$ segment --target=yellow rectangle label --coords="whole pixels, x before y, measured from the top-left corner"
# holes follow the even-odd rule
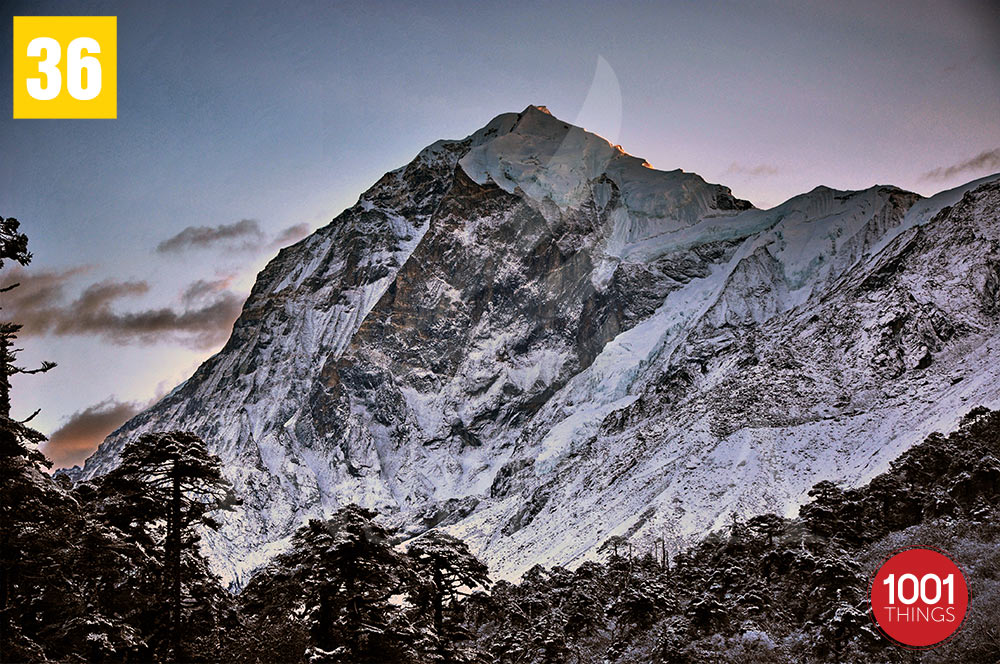
[[[76,119],[117,117],[117,16],[13,16],[13,119]]]

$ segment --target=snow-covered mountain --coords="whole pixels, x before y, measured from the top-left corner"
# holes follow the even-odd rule
[[[308,517],[328,514],[349,501],[376,508],[411,535],[439,526],[467,540],[500,576],[516,576],[534,564],[573,564],[592,556],[611,535],[625,535],[639,545],[716,528],[734,513],[794,512],[810,486],[825,478],[857,484],[884,470],[893,458],[934,429],[948,429],[972,404],[1000,405],[1000,174],[927,199],[888,185],[854,192],[819,188],[764,211],[692,173],[659,170],[536,106],[522,112],[501,115],[466,139],[435,142],[406,166],[387,174],[329,225],[277,255],[261,273],[226,346],[169,395],[111,435],[77,475],[88,479],[112,469],[122,448],[142,431],[181,428],[198,432],[225,462],[225,472],[246,503],[205,538],[214,566],[237,583],[285,545],[285,538]]]

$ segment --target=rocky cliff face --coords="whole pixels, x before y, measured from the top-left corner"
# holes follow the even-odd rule
[[[588,558],[612,534],[626,535],[639,543],[718,527],[731,512],[792,511],[817,480],[865,481],[934,428],[945,428],[973,403],[1000,406],[1000,187],[995,176],[928,199],[888,186],[846,193],[821,187],[764,211],[691,173],[658,171],[597,137],[531,106],[520,114],[503,114],[464,140],[435,142],[405,167],[387,174],[331,224],[281,253],[262,271],[226,346],[172,393],[109,437],[79,475],[88,479],[113,467],[122,448],[141,431],[185,427],[205,437],[246,503],[205,538],[216,569],[237,582],[269,558],[299,523],[351,501],[379,509],[408,534],[440,526],[468,540],[501,576],[515,576],[534,563],[569,564]]]

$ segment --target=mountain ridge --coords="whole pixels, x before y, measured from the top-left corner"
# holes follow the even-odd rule
[[[949,239],[921,231],[948,224],[952,214],[980,215],[996,224],[995,175],[928,198],[886,185],[848,193],[821,187],[764,211],[734,197],[728,188],[681,171],[657,171],[604,140],[530,106],[520,114],[502,114],[463,140],[433,142],[409,164],[386,174],[329,225],[277,255],[261,272],[225,347],[171,393],[113,433],[75,476],[87,480],[109,470],[126,441],[149,428],[190,428],[207,440],[247,504],[205,537],[214,567],[236,584],[278,551],[295,525],[352,500],[391,514],[389,521],[409,535],[440,526],[467,540],[500,576],[515,576],[535,562],[562,564],[586,560],[610,534],[649,537],[667,527],[694,534],[719,525],[730,509],[750,513],[774,504],[792,510],[815,480],[859,481],[927,433],[928,417],[895,437],[875,420],[911,411],[892,400],[893,380],[948,399],[973,383],[937,386],[939,369],[951,376],[955,344],[979,337],[983,376],[975,390],[987,405],[1000,403],[1000,378],[988,370],[997,350],[996,319],[940,305],[942,292],[913,277],[926,301],[910,305],[899,282],[914,241],[928,254]],[[961,301],[983,309],[978,293],[989,291],[995,256],[988,223],[952,249],[981,269],[980,285],[961,291]],[[806,333],[880,351],[846,375],[824,358],[841,347],[803,343]],[[878,306],[869,306],[871,321],[857,321],[849,310],[876,296],[898,316],[882,324]],[[847,431],[834,447],[820,441],[838,416]],[[748,480],[742,492],[710,486],[734,474]],[[914,259],[913,270],[955,280],[958,266],[941,272]],[[864,399],[845,396],[853,378],[876,393]],[[845,327],[815,328],[814,311],[823,311]],[[877,264],[885,269],[868,275],[865,289],[851,279]],[[754,388],[782,408],[752,400]],[[826,466],[802,467],[811,454]],[[788,357],[788,348],[801,348],[805,358]],[[876,450],[876,433],[890,441]]]

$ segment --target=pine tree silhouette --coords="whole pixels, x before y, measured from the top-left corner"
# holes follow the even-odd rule
[[[22,326],[13,322],[0,322],[0,630],[7,640],[13,629],[12,618],[10,608],[18,593],[17,579],[27,561],[25,527],[37,513],[38,500],[39,470],[52,466],[35,446],[46,438],[26,424],[38,414],[37,410],[24,420],[17,421],[11,417],[10,378],[17,374],[31,374],[45,372],[55,367],[55,363],[45,362],[36,369],[27,369],[16,364],[17,349],[13,345]],[[30,263],[31,255],[27,250],[28,237],[19,231],[19,223],[16,219],[0,217],[0,268],[8,259],[25,266]],[[17,656],[6,646],[0,649],[0,662]],[[20,284],[13,284],[1,289],[0,294],[15,288]]]
[[[183,589],[185,578],[184,555],[195,552],[200,539],[195,526],[219,527],[210,513],[220,509],[230,509],[239,502],[234,498],[229,483],[222,477],[220,460],[208,451],[203,440],[193,433],[181,431],[146,433],[123,450],[119,466],[109,474],[104,483],[105,491],[120,492],[134,507],[133,520],[148,531],[156,531],[160,523],[165,524],[165,531],[151,536],[162,535],[162,545],[166,600],[169,608],[168,649],[170,657],[177,662],[184,658],[181,639]]]
[[[0,456],[5,459],[22,456],[38,467],[52,467],[38,450],[26,445],[36,444],[45,440],[45,436],[25,425],[38,414],[37,410],[24,420],[19,421],[11,419],[10,382],[11,377],[18,374],[34,374],[46,372],[55,367],[55,363],[45,361],[36,369],[27,369],[16,364],[16,355],[19,350],[13,346],[22,325],[8,321],[0,322],[0,435]],[[27,250],[28,237],[19,231],[18,219],[0,217],[0,269],[6,260],[12,260],[24,266],[30,263],[32,256]],[[9,292],[21,284],[15,283],[0,289],[0,293]]]
[[[487,566],[474,556],[463,541],[440,531],[433,530],[426,533],[410,545],[407,554],[418,563],[418,567],[429,577],[431,606],[433,610],[433,621],[439,656],[445,661],[451,661],[452,657],[447,645],[457,639],[456,626],[445,623],[444,612],[446,601],[454,604],[464,588],[471,590],[479,587],[486,588],[490,583]]]

